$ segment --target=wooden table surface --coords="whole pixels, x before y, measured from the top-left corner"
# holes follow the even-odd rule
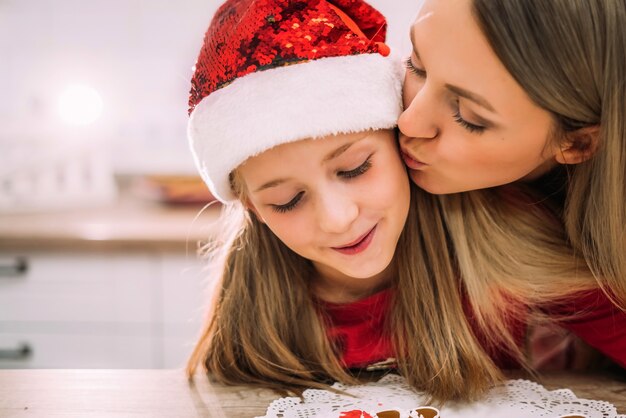
[[[0,417],[54,417],[73,418],[112,417],[251,417],[264,415],[269,403],[280,396],[269,390],[224,386],[210,383],[205,377],[197,376],[193,385],[188,384],[182,370],[0,370]],[[580,398],[608,401],[615,405],[620,413],[626,413],[626,382],[604,375],[581,375],[568,373],[548,375],[541,382],[547,389],[569,388]]]

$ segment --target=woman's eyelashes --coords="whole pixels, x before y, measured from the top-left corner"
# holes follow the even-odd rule
[[[486,127],[481,125],[479,125],[469,122],[462,117],[460,110],[459,102],[457,98],[455,105],[453,116],[455,122],[465,129],[471,133],[475,133],[479,134],[485,131]]]
[[[373,154],[370,154],[367,158],[362,164],[355,168],[351,170],[347,170],[337,171],[337,176],[344,179],[352,179],[362,175],[370,169],[372,165],[371,159]],[[292,210],[296,208],[301,201],[304,196],[305,191],[299,191],[290,201],[285,204],[278,205],[273,203],[271,206],[273,210],[279,213],[284,213]]]
[[[421,78],[425,78],[426,76],[426,71],[422,69],[415,66],[412,61],[410,57],[406,59],[405,64],[407,70]]]
[[[454,121],[471,133],[476,133],[481,134],[486,128],[486,126],[479,125],[469,122],[462,117],[460,110],[458,98],[455,101],[453,117]],[[426,71],[414,65],[410,57],[405,60],[405,65],[408,71],[414,74],[420,78],[426,78]]]

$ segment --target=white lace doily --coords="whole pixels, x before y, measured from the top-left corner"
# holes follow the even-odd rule
[[[537,417],[556,418],[570,416],[585,418],[626,418],[626,415],[618,415],[614,406],[608,402],[582,399],[577,398],[573,392],[567,389],[549,391],[539,384],[526,380],[508,380],[502,387],[495,388],[480,402],[469,404],[447,404],[440,409],[440,418],[485,418],[490,417],[505,418],[533,418]],[[311,389],[304,391],[302,400],[297,397],[286,397],[274,401],[269,405],[266,415],[259,418],[282,418],[339,417],[350,411],[363,411],[363,417],[371,416],[376,418],[376,412],[387,410],[397,410],[402,412],[401,418],[408,417],[410,411],[424,405],[426,397],[412,389],[401,376],[390,374],[375,382],[354,386],[348,386],[337,383],[332,386],[355,396],[351,397],[323,390]],[[358,416],[353,413],[347,416]]]

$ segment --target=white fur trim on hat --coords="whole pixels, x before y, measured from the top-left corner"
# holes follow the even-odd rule
[[[393,128],[402,109],[401,96],[402,67],[395,58],[372,53],[357,55],[325,58],[248,74],[202,99],[191,114],[188,123],[188,137],[197,167],[202,177],[215,197],[224,202],[235,199],[229,184],[229,174],[248,158],[281,144],[308,138],[318,138],[333,134],[351,133],[373,129],[384,129]]]

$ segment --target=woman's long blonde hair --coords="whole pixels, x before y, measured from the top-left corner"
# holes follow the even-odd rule
[[[385,332],[393,342],[400,371],[414,387],[431,395],[434,400],[475,399],[503,377],[488,354],[498,349],[524,360],[509,327],[516,321],[526,319],[530,312],[524,307],[564,297],[563,284],[572,292],[589,287],[589,282],[564,245],[562,228],[535,205],[505,205],[506,199],[524,199],[520,193],[486,190],[467,195],[432,196],[412,185],[410,211],[392,263],[396,274],[391,286],[394,290]],[[191,377],[202,364],[211,377],[228,384],[249,384],[296,393],[308,387],[325,387],[331,381],[353,383],[357,380],[344,369],[335,347],[326,335],[324,317],[311,292],[312,264],[286,247],[253,213],[237,202],[227,210],[235,216],[237,228],[213,252],[216,293],[207,323],[188,362],[187,372]],[[482,228],[509,216],[516,221],[492,232]],[[475,317],[478,333],[471,326],[467,316]],[[478,253],[485,262],[475,265],[472,260]],[[243,186],[234,188],[243,199]],[[462,273],[472,280],[460,281]],[[453,256],[458,248],[458,262]],[[474,227],[465,229],[466,222]]]
[[[507,69],[535,103],[554,115],[556,130],[555,140],[583,139],[577,146],[583,148],[591,146],[583,140],[596,133],[597,149],[588,161],[567,167],[567,175],[563,180],[566,196],[559,208],[566,228],[568,241],[584,257],[601,288],[624,308],[626,304],[626,36],[626,1],[608,0],[473,0],[474,16],[494,51]]]

